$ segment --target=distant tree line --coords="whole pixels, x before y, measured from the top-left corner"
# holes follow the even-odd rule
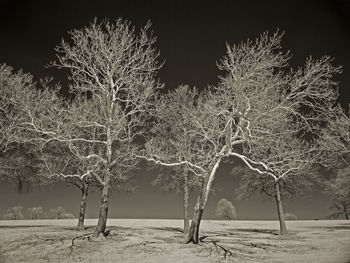
[[[22,206],[15,206],[10,208],[6,210],[6,212],[2,217],[3,219],[10,220],[15,220],[30,219],[34,220],[41,219],[72,219],[76,218],[72,213],[65,211],[65,209],[61,207],[53,208],[52,208],[47,211],[44,210],[41,206],[37,207],[32,207],[27,209],[28,212],[26,214]]]

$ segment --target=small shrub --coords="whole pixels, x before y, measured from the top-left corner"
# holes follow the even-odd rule
[[[217,217],[227,220],[237,219],[237,215],[236,210],[232,203],[226,199],[222,198],[224,199],[219,200],[217,204],[216,211],[216,213],[215,211]]]
[[[298,220],[298,218],[295,214],[291,213],[285,213],[285,219],[288,220]]]

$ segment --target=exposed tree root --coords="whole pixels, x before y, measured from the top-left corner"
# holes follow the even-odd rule
[[[263,244],[249,243],[249,245],[253,247],[262,249],[266,250],[267,248],[262,245]]]
[[[203,242],[204,239],[210,236],[201,236],[200,238],[199,236],[199,241],[202,242]]]
[[[246,255],[245,255],[247,251],[241,249],[235,248],[228,248],[220,244],[219,245],[220,240],[209,240],[201,242],[203,243],[201,244],[206,245],[206,251],[210,253],[210,257],[214,251],[217,255],[218,255],[222,256],[224,260],[237,260],[237,258],[243,259],[246,260]]]
[[[100,237],[94,237],[94,233],[88,233],[78,236],[74,237],[71,241],[70,250],[72,251],[75,244],[74,242],[79,239],[83,239],[81,240],[87,239],[89,241],[100,240],[104,239],[103,240],[110,236],[116,236],[119,234],[110,231],[109,229],[102,234],[102,233],[98,236]]]
[[[88,239],[88,241],[91,241],[93,233],[88,233],[86,234],[74,237],[71,241],[71,244],[69,248],[70,248],[71,252],[73,251],[73,248],[75,244],[73,243],[78,239]]]
[[[222,246],[218,244],[218,241],[211,241],[209,242],[213,243],[216,249],[216,251],[219,255],[220,254],[219,251],[219,249],[222,249],[224,252],[224,258],[226,259],[227,256],[232,256],[236,253],[231,252],[229,249]]]

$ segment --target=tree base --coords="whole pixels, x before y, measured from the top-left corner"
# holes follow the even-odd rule
[[[199,240],[197,240],[192,237],[188,238],[190,237],[188,237],[186,238],[184,243],[187,244],[191,243],[194,244],[198,244],[199,242]]]
[[[185,238],[185,244],[193,243],[194,244],[198,244],[200,240],[199,237],[198,233],[199,227],[198,225],[194,224],[192,224],[187,234],[187,238]]]
[[[106,234],[101,232],[102,233],[95,233],[93,234],[93,238],[96,240],[105,240],[107,236]]]
[[[288,236],[289,235],[288,231],[280,231],[279,234],[279,236],[284,237]]]
[[[86,228],[82,225],[78,225],[77,228],[78,231],[84,231],[85,229]]]

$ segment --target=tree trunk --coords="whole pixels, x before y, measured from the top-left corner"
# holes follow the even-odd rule
[[[110,185],[111,176],[110,171],[110,167],[112,156],[112,148],[111,125],[112,121],[111,117],[111,113],[112,107],[111,108],[109,104],[108,108],[111,110],[108,112],[109,118],[106,134],[106,154],[107,160],[103,186],[101,194],[101,199],[99,215],[98,223],[95,229],[94,236],[94,237],[101,238],[105,237],[105,231],[107,222],[108,210],[109,191]]]
[[[199,240],[199,230],[200,224],[204,211],[205,206],[204,199],[206,186],[206,182],[204,181],[198,198],[194,210],[194,212],[190,227],[188,231],[187,237],[185,242],[188,243],[192,242],[194,244],[198,244]]]
[[[346,205],[347,204],[343,203],[343,207],[344,213],[346,220],[349,220],[349,216]]]
[[[81,195],[80,208],[78,220],[78,224],[77,226],[78,230],[84,230],[84,221],[85,217],[86,205],[88,193],[88,186],[89,186],[87,182],[82,182]]]
[[[184,232],[183,232],[185,236],[187,235],[189,227],[189,197],[188,180],[188,173],[189,172],[185,171],[184,176],[184,187],[183,191],[184,195],[184,204],[183,202],[184,208]]]
[[[214,179],[216,172],[216,171],[219,166],[221,159],[219,159],[214,166],[210,173],[206,177],[202,184],[201,191],[200,191],[194,211],[193,219],[192,219],[189,231],[188,232],[187,238],[185,240],[186,244],[191,242],[194,244],[198,244],[199,240],[199,230],[200,224],[204,211],[208,198],[212,183]]]
[[[280,190],[280,186],[278,180],[275,184],[275,196],[277,207],[278,214],[280,226],[280,234],[282,235],[287,234],[287,230],[285,220],[285,216],[284,214],[282,200]]]
[[[99,216],[97,225],[95,229],[94,236],[95,237],[99,238],[104,237],[107,222],[108,210],[109,188],[109,181],[108,184],[105,180],[105,184],[103,187],[101,194],[101,200],[99,212]]]

